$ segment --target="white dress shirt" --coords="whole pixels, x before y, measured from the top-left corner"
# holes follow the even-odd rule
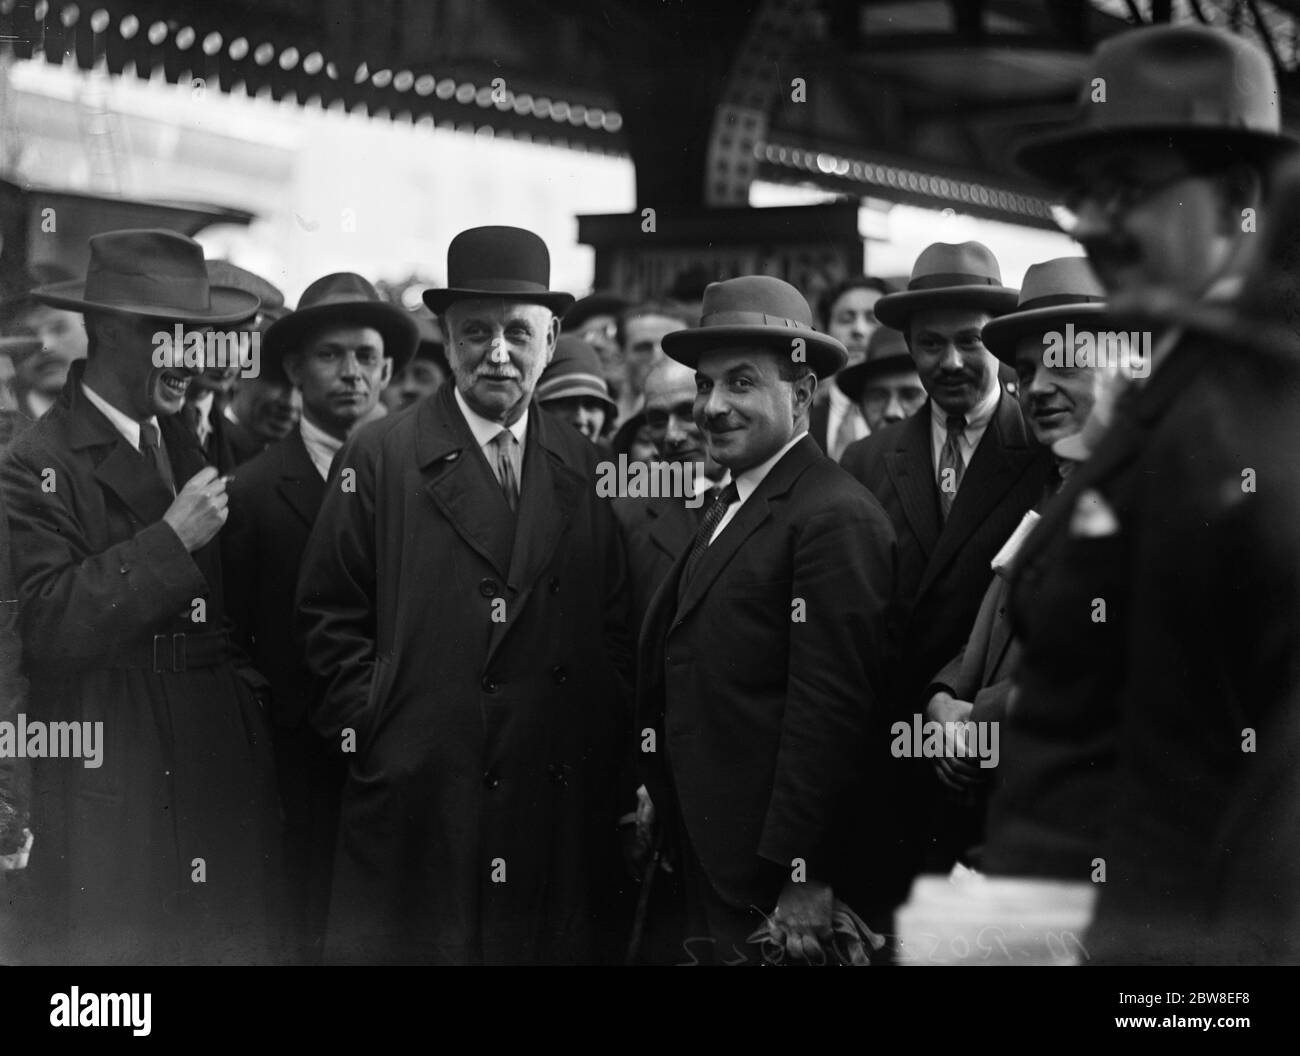
[[[305,413],[300,420],[300,433],[308,454],[322,479],[328,479],[329,470],[336,453],[343,447],[343,442],[309,421]]]
[[[966,425],[959,441],[964,466],[968,468],[972,457],[996,410],[1002,391],[1000,383],[995,385],[991,393],[983,398],[972,411],[965,415]],[[938,476],[940,456],[947,439],[947,413],[931,398],[930,403],[932,434],[932,463],[936,481]]]
[[[507,427],[485,418],[469,406],[457,388],[454,397],[476,441],[482,450],[485,458],[495,474],[496,470],[496,452],[492,443],[503,428],[508,428],[515,441],[508,449],[517,482],[522,495],[522,467],[527,424],[529,413],[527,406],[517,422]]]
[[[83,381],[81,385],[82,392],[93,405],[102,412],[114,427],[135,450],[140,450],[140,423],[128,416],[104,399]],[[155,415],[146,420],[158,431],[158,421]]]
[[[736,475],[734,479],[738,495],[737,500],[731,503],[710,540],[710,545],[734,518],[740,509],[778,462],[804,437],[808,435],[807,429],[797,435],[767,460]]]
[[[211,390],[207,390],[195,400],[190,403],[198,412],[196,428],[200,445],[206,447],[207,441],[214,429],[211,419],[211,414],[215,395]]]
[[[833,382],[828,389],[828,411],[826,440],[828,456],[834,461],[838,462],[848,444],[869,435],[870,431],[856,404],[836,386]],[[839,431],[845,421],[847,415],[852,435],[842,444],[837,442]]]

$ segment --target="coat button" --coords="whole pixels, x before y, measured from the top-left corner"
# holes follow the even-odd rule
[[[500,782],[499,777],[489,770],[484,772],[483,778],[484,786],[490,790],[494,790],[499,786]]]
[[[484,578],[479,584],[478,588],[481,595],[488,598],[494,597],[499,592],[499,587],[496,581],[491,578]]]
[[[551,594],[558,594],[559,590],[559,579],[553,576],[549,581],[548,587]]]
[[[564,684],[567,680],[567,672],[564,667],[557,665],[552,670],[552,675],[556,684]]]
[[[486,676],[483,677],[481,685],[484,691],[490,694],[496,693],[499,687],[497,682]]]

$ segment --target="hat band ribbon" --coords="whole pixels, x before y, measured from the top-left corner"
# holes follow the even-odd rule
[[[606,391],[604,379],[593,374],[583,373],[567,373],[556,376],[537,386],[538,398],[545,398],[541,393],[563,388],[568,389],[576,386],[600,391],[604,399]]]
[[[1073,304],[1104,303],[1105,299],[1103,296],[1064,293],[1058,294],[1045,295],[1027,300],[1017,306],[1016,311],[1020,312]]]
[[[467,278],[449,282],[449,289],[463,289],[510,293],[549,293],[545,285],[530,280],[493,277],[488,278]]]
[[[937,273],[913,278],[908,285],[909,291],[943,288],[958,286],[1000,286],[1000,281],[993,277],[968,273]]]
[[[811,325],[789,318],[752,311],[721,311],[704,315],[701,320],[700,328],[730,326],[766,326],[805,330],[811,330]]]

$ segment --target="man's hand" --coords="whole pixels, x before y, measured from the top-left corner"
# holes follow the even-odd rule
[[[32,832],[28,829],[23,829],[24,843],[17,851],[7,855],[0,855],[0,872],[21,870],[26,867],[34,839]]]
[[[207,544],[217,533],[226,521],[228,514],[228,498],[226,492],[228,477],[220,477],[214,467],[208,466],[198,472],[184,486],[162,517],[173,529],[187,550],[192,553]]]
[[[942,691],[935,694],[925,708],[925,720],[944,724],[944,756],[932,760],[938,780],[945,786],[958,792],[962,792],[985,780],[987,776],[974,760],[973,748],[964,738],[965,731],[948,727],[946,723],[964,723],[969,720],[973,710],[973,703],[954,698],[951,694]],[[957,738],[962,738],[962,746],[958,750]]]
[[[822,944],[832,940],[832,911],[834,902],[832,888],[827,884],[812,880],[802,882],[786,881],[771,920],[778,933],[784,932],[787,956],[815,964],[824,964],[828,960]]]
[[[653,848],[653,833],[655,814],[653,804],[646,789],[643,784],[637,790],[637,805],[634,824],[624,826],[624,861],[631,874],[639,883],[643,877]]]

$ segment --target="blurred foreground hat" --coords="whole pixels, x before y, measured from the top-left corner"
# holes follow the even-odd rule
[[[372,327],[383,337],[385,356],[393,359],[393,373],[399,371],[414,355],[419,338],[417,323],[411,313],[382,299],[372,284],[360,275],[344,272],[327,275],[313,282],[302,294],[297,309],[276,322],[266,331],[262,349],[263,362],[266,368],[281,373],[284,356],[300,347],[311,333],[327,326]]]
[[[603,376],[599,356],[587,342],[575,336],[562,334],[557,341],[556,349],[551,362],[543,372],[536,387],[535,394],[539,403],[571,397],[591,397],[602,401],[609,416],[617,416],[618,407],[610,398],[607,385]]]
[[[174,231],[159,229],[129,229],[93,235],[89,238],[90,258],[85,278],[44,285],[33,290],[30,295],[40,302],[80,312],[101,311],[140,316],[185,324],[219,325],[239,322],[254,316],[260,304],[258,296],[237,288],[211,284],[201,245]]]
[[[438,315],[455,300],[477,298],[500,298],[544,305],[560,316],[574,303],[573,295],[548,289],[550,278],[549,252],[543,240],[533,232],[510,226],[484,226],[468,229],[455,236],[449,246],[447,258],[448,288],[423,292],[424,303]]]
[[[1022,336],[1039,335],[1072,323],[1080,329],[1094,328],[1106,313],[1105,291],[1084,257],[1064,257],[1033,265],[1027,270],[1016,310],[987,323],[982,332],[982,342],[999,360],[1014,366],[1017,344]]]
[[[897,330],[881,326],[873,332],[867,344],[865,359],[859,363],[844,369],[835,378],[835,385],[855,403],[859,401],[867,385],[872,381],[884,376],[901,372],[915,372],[916,368],[902,334]]]
[[[1048,183],[1066,184],[1080,161],[1095,147],[1128,141],[1209,147],[1222,154],[1226,164],[1236,160],[1267,162],[1296,145],[1294,140],[1281,134],[1278,86],[1269,55],[1237,33],[1187,24],[1133,29],[1100,43],[1086,72],[1075,120],[1069,128],[1034,138],[1020,145],[1014,159],[1024,169]]]
[[[813,329],[811,311],[803,295],[790,284],[771,276],[744,276],[710,284],[705,290],[699,327],[667,333],[663,338],[663,349],[669,357],[695,369],[702,354],[711,350],[731,346],[760,345],[791,353],[795,340],[802,340],[808,364],[820,380],[843,368],[848,353],[838,340]]]
[[[999,316],[1016,305],[1017,290],[1003,286],[997,259],[987,247],[975,240],[959,244],[933,243],[920,253],[914,265],[906,290],[881,297],[874,306],[875,315],[885,325],[906,333],[911,316],[921,309],[971,307]]]

